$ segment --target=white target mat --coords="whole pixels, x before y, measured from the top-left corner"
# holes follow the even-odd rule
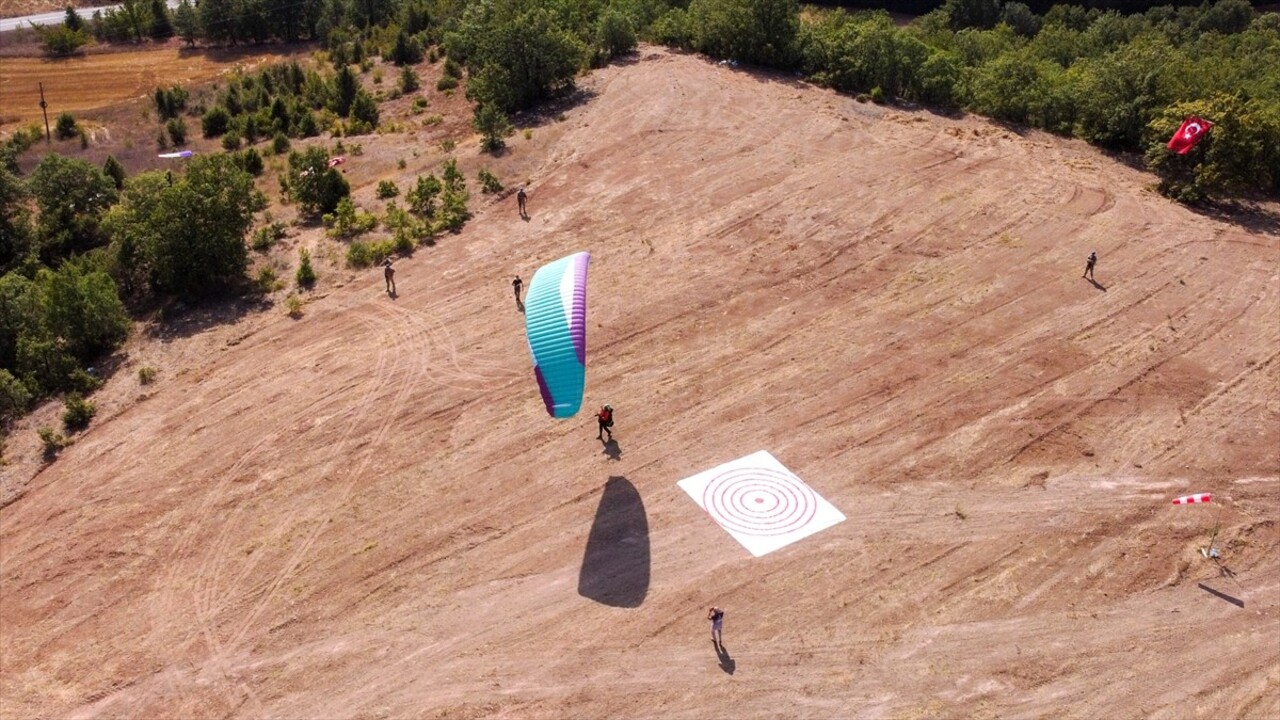
[[[844,521],[845,516],[766,451],[759,451],[748,456],[729,462],[680,481],[678,485],[727,532],[757,558]]]

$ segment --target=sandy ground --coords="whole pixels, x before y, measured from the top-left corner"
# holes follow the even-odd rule
[[[10,502],[0,512],[0,716],[24,717],[856,717],[1273,718],[1280,714],[1280,239],[1266,215],[1235,222],[1196,215],[1149,192],[1151,177],[1072,141],[961,119],[867,105],[781,77],[722,68],[694,57],[652,51],[583,80],[594,95],[503,159],[529,171],[531,221],[518,220],[512,199],[484,204],[464,232],[399,263],[399,297],[389,298],[376,271],[328,287],[296,322],[274,310],[130,344],[126,365],[100,394],[112,408],[47,468],[20,451],[6,469]],[[675,485],[680,478],[765,448],[845,513],[849,521],[763,558],[751,558]],[[572,421],[549,420],[536,394],[510,277],[581,248],[591,251],[586,411]],[[617,445],[601,448],[589,410],[607,401],[617,408]],[[725,654],[710,646],[704,609],[713,602],[726,608]],[[1220,512],[1220,565],[1199,555]],[[1214,491],[1214,505],[1171,507],[1174,495]],[[1080,277],[1085,255],[1098,250],[1097,286]],[[138,386],[137,366],[159,367],[155,385]]]

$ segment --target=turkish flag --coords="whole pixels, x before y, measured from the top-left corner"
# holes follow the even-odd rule
[[[1204,135],[1212,127],[1213,123],[1195,116],[1188,116],[1183,122],[1169,141],[1167,147],[1179,154],[1186,154]]]

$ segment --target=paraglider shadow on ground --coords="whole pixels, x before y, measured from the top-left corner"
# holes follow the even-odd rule
[[[602,453],[608,456],[612,461],[620,461],[622,452],[618,442],[612,438],[604,442]]]
[[[736,662],[729,654],[727,650],[722,644],[715,644],[716,651],[720,668],[726,673],[730,675],[734,674],[736,667]]]
[[[623,476],[611,476],[605,485],[588,538],[579,577],[578,594],[605,605],[630,608],[639,607],[646,597],[650,582],[650,543],[648,523],[643,501],[633,484]]]

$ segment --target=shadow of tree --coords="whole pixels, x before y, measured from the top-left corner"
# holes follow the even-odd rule
[[[606,605],[617,607],[639,607],[646,597],[650,582],[650,543],[648,523],[643,501],[633,484],[623,476],[611,476],[606,482],[588,539],[580,572],[578,590],[580,595]]]

